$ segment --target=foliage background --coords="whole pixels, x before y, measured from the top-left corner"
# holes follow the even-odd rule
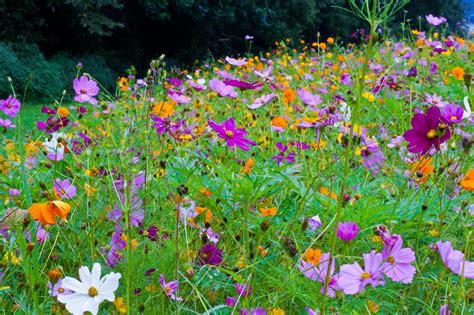
[[[11,94],[7,76],[12,77],[16,90],[21,92],[30,80],[29,97],[38,100],[51,100],[60,96],[63,89],[70,89],[69,83],[75,74],[77,62],[83,62],[86,72],[91,72],[105,87],[112,88],[118,75],[124,74],[126,68],[133,64],[142,74],[150,60],[165,52],[168,65],[191,66],[197,61],[247,51],[244,36],[248,34],[255,37],[252,47],[253,53],[270,49],[276,41],[286,38],[316,40],[318,31],[324,40],[329,35],[346,42],[350,40],[350,36],[358,27],[364,27],[356,19],[335,6],[346,6],[345,0],[174,0],[0,0],[0,94],[5,95]],[[397,31],[403,21],[415,28],[420,27],[418,18],[430,13],[447,17],[452,31],[459,28],[465,8],[459,0],[417,0],[411,2],[404,11],[399,13],[389,31]]]

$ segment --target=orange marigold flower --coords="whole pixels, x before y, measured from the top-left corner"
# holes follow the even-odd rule
[[[471,170],[468,170],[464,177],[461,179],[460,183],[463,189],[470,191],[473,191],[474,189],[474,169],[469,169]]]
[[[261,216],[275,216],[277,213],[277,208],[273,207],[274,208],[259,208],[260,212],[261,212]]]
[[[56,217],[58,217],[63,221],[67,221],[66,218],[72,207],[67,203],[62,201],[56,200],[57,201],[52,201],[45,203],[36,203],[32,204],[28,211],[33,219],[37,220],[43,225],[48,225],[56,224]]]
[[[118,80],[117,84],[118,84],[120,90],[123,91],[127,91],[128,87],[128,82],[127,78],[123,77],[122,77]]]
[[[278,116],[276,116],[272,118],[271,123],[272,127],[275,127],[281,130],[283,130],[287,127],[288,123],[286,119],[284,117]]]
[[[464,69],[458,66],[456,66],[456,67],[452,69],[451,74],[458,80],[463,80],[464,73]]]
[[[319,192],[324,195],[329,196],[335,200],[337,200],[337,194],[331,191],[329,191],[329,189],[323,186],[319,189]]]
[[[313,265],[318,265],[321,259],[322,255],[322,251],[318,249],[316,249],[308,248],[303,255],[303,259],[307,261],[308,262],[315,264]]]
[[[67,117],[69,114],[69,110],[65,107],[59,107],[57,111],[58,114],[62,117]]]
[[[286,105],[293,102],[296,96],[296,94],[294,90],[290,88],[289,88],[284,91],[284,97],[283,101],[285,104]]]
[[[198,214],[202,214],[200,213],[205,212],[205,217],[206,223],[210,223],[212,219],[212,213],[210,209],[203,207],[196,206],[195,210]]]
[[[155,105],[153,109],[153,113],[161,118],[164,118],[170,116],[174,113],[174,108],[176,103],[173,101],[171,102],[163,102]]]
[[[242,173],[245,174],[250,174],[252,168],[255,163],[253,159],[249,158],[248,158],[245,163],[244,168],[243,166]]]

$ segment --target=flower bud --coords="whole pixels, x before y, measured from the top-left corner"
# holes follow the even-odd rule
[[[58,282],[58,281],[62,276],[62,274],[60,270],[58,269],[51,269],[48,273],[48,277],[51,283],[54,284]]]

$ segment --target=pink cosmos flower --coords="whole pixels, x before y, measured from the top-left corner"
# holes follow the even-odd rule
[[[328,271],[329,261],[330,257],[330,253],[323,253],[320,260],[319,264],[315,265],[313,263],[302,260],[298,266],[300,272],[304,274],[307,278],[324,284]],[[329,297],[335,297],[335,292],[338,288],[337,283],[338,275],[333,275],[335,270],[335,261],[333,257],[332,259],[330,273],[330,278],[326,292]],[[324,295],[325,288],[323,284],[320,293]]]
[[[236,146],[245,151],[248,151],[250,145],[256,145],[256,143],[244,137],[248,133],[244,129],[240,128],[236,128],[234,120],[231,117],[221,124],[218,124],[211,120],[208,121],[209,125],[217,134],[217,136],[225,140],[229,146],[229,147],[233,148]]]
[[[4,112],[7,115],[12,117],[16,117],[17,113],[20,111],[21,105],[20,101],[15,98],[11,96],[10,96],[5,100],[0,100],[0,110]]]
[[[447,19],[443,17],[436,17],[431,14],[430,13],[427,17],[426,15],[426,19],[428,23],[434,26],[438,26],[448,21],[447,20]]]
[[[227,85],[223,82],[216,78],[213,78],[209,83],[209,87],[218,94],[223,97],[236,98],[238,93],[234,91],[234,87]]]
[[[272,100],[276,98],[276,95],[273,93],[265,95],[264,95],[254,100],[254,102],[248,107],[251,109],[256,109],[265,105],[272,101]]]
[[[54,181],[53,185],[54,189],[58,195],[62,198],[66,199],[70,199],[74,197],[76,194],[76,188],[73,184],[72,186],[70,181],[71,180],[67,179],[62,180],[58,178]]]
[[[191,98],[181,94],[177,93],[173,93],[169,94],[169,97],[177,103],[180,104],[188,104],[191,100]]]
[[[350,241],[356,237],[359,231],[359,228],[356,223],[351,221],[346,221],[348,222],[340,222],[338,223],[337,236],[340,240],[345,241]]]
[[[73,80],[73,88],[76,94],[74,100],[81,103],[86,102],[91,103],[89,104],[96,105],[98,102],[95,97],[99,92],[99,88],[97,84],[94,80],[88,78],[88,77],[84,75],[77,79],[77,78]]]
[[[391,240],[395,240],[395,244],[386,243],[382,253],[383,258],[385,262],[382,267],[383,271],[392,281],[401,282],[406,284],[412,282],[416,269],[415,267],[411,265],[415,260],[415,254],[411,248],[402,248],[403,243],[402,236],[395,234],[391,236]]]
[[[458,275],[463,276],[466,278],[474,279],[474,262],[466,261],[462,252],[458,250],[453,250],[452,245],[450,241],[443,242],[439,241],[436,244],[442,260],[446,267]]]
[[[160,284],[164,292],[171,300],[180,301],[183,299],[179,297],[174,294],[178,289],[179,285],[179,281],[177,280],[172,281],[167,283],[165,279],[163,274],[160,274]]]
[[[234,66],[238,66],[239,67],[245,65],[247,63],[246,58],[239,59],[235,59],[227,56],[225,59],[225,61]]]
[[[453,104],[446,104],[441,111],[443,117],[447,122],[447,123],[451,125],[456,123],[460,123],[462,121],[463,113],[463,108],[457,105]]]
[[[17,126],[15,125],[8,119],[4,119],[0,118],[0,126],[6,129],[16,128],[15,127]]]
[[[298,90],[298,95],[302,102],[307,105],[311,106],[315,106],[319,105],[322,101],[321,97],[318,95],[314,95],[311,93],[301,88],[299,89]]]
[[[383,260],[382,254],[376,253],[373,249],[369,254],[363,254],[364,262],[364,271],[357,262],[341,266],[337,283],[338,287],[346,294],[355,294],[363,291],[366,285],[370,284],[374,287],[384,284],[383,275],[381,267]]]
[[[19,189],[9,188],[9,194],[12,196],[19,196],[21,192],[21,190]]]

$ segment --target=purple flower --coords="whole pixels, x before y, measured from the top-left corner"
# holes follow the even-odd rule
[[[9,188],[9,194],[14,197],[17,196],[19,196],[21,192],[21,190],[19,189]]]
[[[351,78],[350,74],[348,73],[343,73],[340,77],[340,83],[343,85],[349,86],[352,85]]]
[[[77,79],[77,78],[73,80],[73,88],[76,94],[74,100],[81,103],[86,102],[91,103],[89,104],[95,105],[98,103],[95,97],[99,92],[99,88],[97,84],[94,80],[88,78],[88,77],[84,75]]]
[[[236,98],[237,94],[232,86],[224,84],[225,83],[216,78],[213,78],[213,79],[209,81],[209,87],[218,94],[223,97]]]
[[[47,133],[52,133],[57,131],[67,126],[70,122],[68,118],[66,117],[62,117],[55,119],[54,116],[50,116],[47,120],[46,122],[40,121],[37,122],[37,128],[46,132]]]
[[[178,93],[170,93],[169,96],[172,100],[179,104],[188,104],[191,100],[191,98],[184,95],[182,95]]]
[[[464,254],[460,251],[453,249],[450,241],[443,242],[439,241],[436,244],[441,258],[446,267],[458,275],[463,276],[466,278],[474,279],[474,262],[466,261],[464,258]]]
[[[255,90],[260,88],[264,84],[261,82],[256,81],[252,82],[248,82],[239,80],[232,79],[228,79],[223,81],[224,84],[230,86],[238,88],[241,90]]]
[[[0,118],[0,126],[6,129],[16,128],[15,127],[17,126],[15,125],[8,119],[4,119]]]
[[[412,282],[416,269],[415,267],[411,265],[415,260],[415,254],[411,248],[402,248],[403,243],[402,236],[395,234],[390,238],[395,240],[394,244],[389,243],[385,243],[385,246],[382,252],[382,255],[385,262],[382,267],[383,271],[392,281],[401,282],[405,284]]]
[[[251,109],[256,109],[265,105],[272,101],[277,96],[273,93],[265,95],[264,95],[254,100],[254,102],[248,107]]]
[[[373,249],[369,254],[363,254],[364,262],[364,271],[357,262],[351,264],[347,264],[340,267],[339,277],[337,281],[338,287],[346,294],[355,294],[363,291],[366,285],[371,285],[375,288],[376,286],[384,284],[383,275],[381,269],[381,265],[383,261],[382,254],[376,253]]]
[[[460,123],[462,120],[463,112],[463,108],[457,105],[451,104],[447,104],[449,105],[444,106],[442,110],[441,111],[443,117],[446,122],[451,125],[456,123]]]
[[[247,41],[250,41],[254,39],[254,36],[249,35],[245,35],[244,39]]]
[[[407,76],[410,77],[416,77],[417,75],[417,69],[414,65],[413,68],[412,66],[408,72]]]
[[[76,194],[76,188],[73,184],[72,186],[69,179],[62,180],[60,179],[56,179],[53,184],[53,186],[56,192],[60,197],[65,199],[69,199],[73,198]]]
[[[233,307],[235,306],[237,302],[237,298],[233,297],[227,297],[225,301],[225,302],[228,307]]]
[[[239,311],[239,315],[265,315],[267,314],[264,308],[260,307],[256,307],[258,308],[252,308],[249,310],[245,308],[240,309]]]
[[[20,111],[21,105],[20,101],[15,98],[11,96],[10,96],[5,100],[0,100],[0,110],[4,112],[7,115],[12,117],[16,117],[17,113]]]
[[[217,134],[217,136],[225,140],[229,146],[229,147],[233,148],[236,146],[245,151],[248,151],[250,145],[254,146],[256,143],[244,137],[248,133],[244,129],[240,128],[236,129],[235,122],[231,117],[221,124],[218,124],[211,120],[208,121],[209,125]]]
[[[438,151],[440,149],[440,145],[449,139],[451,135],[451,133],[438,107],[432,106],[426,112],[426,114],[418,113],[415,114],[411,121],[412,128],[404,133],[403,137],[409,142],[408,147],[409,151],[413,153],[418,153],[425,154],[432,148],[433,144]]]
[[[292,152],[288,154],[285,157],[285,153],[288,149],[288,145],[284,145],[280,142],[279,142],[275,144],[277,145],[276,146],[279,151],[280,152],[276,155],[272,157],[272,160],[275,160],[279,166],[283,160],[285,160],[289,163],[294,163],[295,159],[294,160],[295,153]]]
[[[320,260],[319,264],[315,265],[313,263],[302,260],[298,266],[300,272],[304,274],[307,278],[324,284],[328,272],[330,253],[323,253]],[[330,279],[326,290],[326,294],[331,297],[335,297],[335,292],[338,288],[337,284],[337,280],[338,276],[334,276],[335,266],[335,261],[332,257],[331,268],[329,275]],[[320,292],[324,296],[325,286],[323,285]]]
[[[338,223],[337,236],[340,240],[345,241],[350,241],[356,237],[359,231],[359,228],[356,223],[355,223],[351,221],[346,221],[348,222],[340,222]]]
[[[371,171],[375,176],[379,172],[383,163],[386,159],[382,151],[374,140],[366,140],[366,148],[361,150],[361,154],[364,167]]]
[[[318,95],[314,95],[311,93],[301,88],[299,88],[297,93],[302,102],[307,105],[311,106],[315,106],[319,105],[322,101],[321,97]]]
[[[53,297],[57,297],[59,295],[67,295],[72,293],[71,291],[62,287],[62,279],[59,279],[53,286],[51,282],[48,282],[47,286],[48,288],[48,294]]]
[[[450,315],[451,313],[449,309],[449,305],[447,304],[445,304],[440,307],[440,311],[439,315]]]
[[[444,23],[447,22],[447,19],[443,17],[436,17],[431,14],[430,13],[427,17],[426,15],[426,19],[428,23],[434,26],[439,26],[439,25]]]
[[[199,251],[199,258],[198,264],[201,265],[213,265],[215,266],[220,265],[223,260],[222,257],[222,251],[217,248],[214,244],[210,243],[209,243],[202,246]]]
[[[322,223],[318,215],[311,217],[307,219],[308,227],[310,230],[315,231],[316,231],[316,229],[322,226]]]
[[[172,281],[167,283],[165,279],[163,274],[160,274],[160,284],[165,294],[171,299],[176,301],[180,301],[183,299],[179,297],[178,297],[174,294],[178,289],[179,285],[179,281],[177,280]]]
[[[252,291],[252,287],[250,284],[246,283],[242,284],[236,283],[234,283],[234,286],[239,296],[246,297],[250,296],[250,295]]]
[[[225,59],[225,61],[234,66],[240,66],[238,67],[245,65],[247,62],[245,58],[241,59],[235,59],[227,56]]]

